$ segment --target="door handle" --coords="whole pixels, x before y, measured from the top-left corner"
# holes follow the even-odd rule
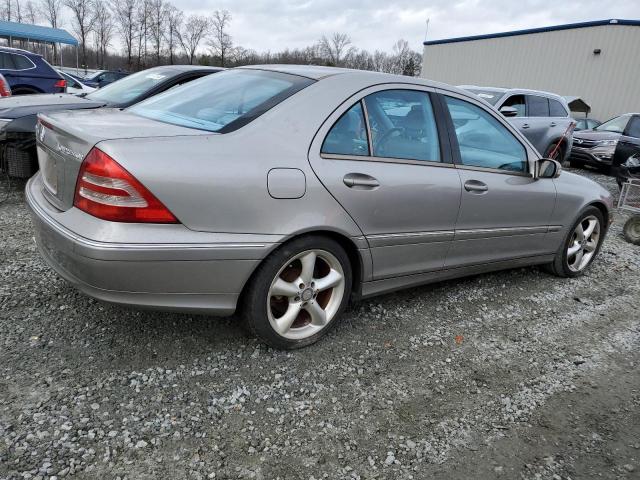
[[[365,174],[359,173],[350,173],[345,175],[343,179],[343,183],[350,188],[363,189],[374,189],[380,186],[380,185],[377,179],[371,176]]]
[[[556,122],[551,122],[550,126],[553,127],[555,127],[557,125]]]
[[[530,128],[530,125],[525,123],[526,124],[523,124],[521,128],[523,129],[527,129]]]
[[[469,192],[476,193],[483,193],[488,191],[489,190],[488,185],[480,181],[474,180],[470,180],[466,182],[465,181],[464,186],[465,190]]]

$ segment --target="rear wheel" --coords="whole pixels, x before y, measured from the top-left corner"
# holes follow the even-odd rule
[[[34,94],[43,93],[39,91],[31,88],[25,87],[19,87],[15,89],[12,89],[12,95],[23,95]]]
[[[553,262],[547,267],[550,272],[561,277],[576,277],[582,275],[587,268],[593,261],[600,249],[605,233],[602,213],[596,207],[587,207],[580,215],[569,231],[568,235],[557,253]]]
[[[635,245],[640,245],[640,215],[634,215],[628,219],[623,228],[623,233],[626,240],[631,243]]]
[[[301,348],[316,342],[332,328],[347,304],[351,293],[352,272],[348,256],[340,244],[329,238],[318,236],[309,236],[294,240],[272,253],[256,271],[242,299],[241,314],[247,328],[261,340],[274,348],[289,349]]]

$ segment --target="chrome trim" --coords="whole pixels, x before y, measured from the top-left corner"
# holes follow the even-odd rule
[[[456,230],[454,240],[462,240],[508,236],[514,236],[548,233],[550,226],[533,226],[531,227],[508,227],[485,229],[474,229]]]
[[[419,165],[435,167],[451,168],[455,168],[454,164],[445,162],[425,160],[417,160],[401,159],[386,157],[363,156],[351,155],[330,154],[320,153],[320,157],[324,159],[337,160],[342,160],[365,161],[384,163],[396,163],[414,165]]]
[[[452,229],[447,231],[413,232],[403,233],[383,234],[379,234],[367,236],[367,239],[371,248],[390,246],[413,244],[434,243],[453,240],[455,232]]]

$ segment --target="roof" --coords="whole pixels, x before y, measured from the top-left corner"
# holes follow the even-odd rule
[[[640,20],[608,19],[577,23],[566,24],[537,28],[520,30],[490,34],[477,35],[427,41],[423,42],[425,46],[480,40],[507,37],[541,33],[556,31],[612,25],[640,26]]]
[[[301,76],[317,80],[330,76],[352,72],[361,72],[360,70],[356,70],[344,68],[323,66],[309,65],[277,64],[267,64],[265,65],[253,65],[241,67],[239,68],[266,70],[273,71]]]
[[[78,45],[78,41],[72,36],[66,30],[35,25],[12,22],[2,20],[0,23],[0,36],[41,41],[52,43],[60,43],[72,45]]]
[[[520,88],[488,87],[473,85],[460,85],[457,87],[466,90],[480,90],[490,92],[500,93],[505,94],[507,93],[512,94],[537,94],[548,97],[551,97],[563,100],[567,98],[551,92],[546,91],[524,88]]]

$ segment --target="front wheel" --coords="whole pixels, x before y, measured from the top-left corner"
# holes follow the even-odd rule
[[[295,349],[315,343],[331,329],[347,304],[351,293],[352,273],[349,258],[340,244],[330,238],[319,236],[310,236],[296,239],[284,245],[270,255],[256,271],[242,299],[241,314],[247,328],[261,340],[274,348]]]
[[[595,258],[599,251],[605,235],[603,215],[596,207],[587,207],[580,215],[569,231],[562,245],[556,254],[554,261],[548,267],[552,274],[562,277],[576,277],[582,275]]]

